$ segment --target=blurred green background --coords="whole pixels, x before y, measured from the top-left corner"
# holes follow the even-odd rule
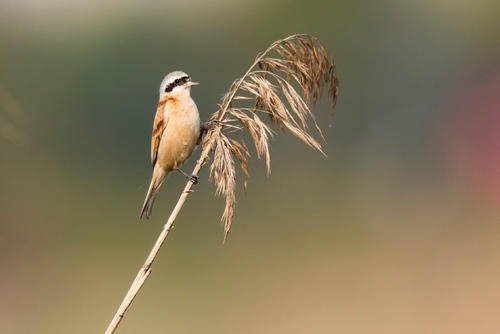
[[[225,246],[221,246],[223,200],[216,198],[206,168],[153,267],[152,274],[119,327],[121,333],[500,333],[500,88],[500,2],[455,0],[415,1],[104,1],[71,2],[62,0],[30,1],[3,0],[0,4],[0,314],[0,333],[96,333],[103,332],[144,260],[186,181],[178,174],[171,175],[160,194],[151,221],[139,223],[139,212],[150,178],[149,143],[159,84],[165,74],[180,68],[202,84],[191,91],[204,120],[208,118],[234,79],[242,75],[257,54],[273,41],[293,33],[306,32],[317,36],[335,57],[341,86],[333,127],[328,129],[329,112],[326,98],[315,109],[327,139],[327,160],[289,135],[278,135],[272,143],[272,175],[267,179],[262,161],[252,160],[248,193],[239,192],[232,232]]]

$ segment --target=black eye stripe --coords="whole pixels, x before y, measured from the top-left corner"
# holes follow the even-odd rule
[[[171,83],[165,88],[165,92],[169,92],[173,90],[175,87],[183,84],[189,81],[190,79],[190,77],[188,76],[184,76],[181,78],[179,78],[175,80],[175,81]]]

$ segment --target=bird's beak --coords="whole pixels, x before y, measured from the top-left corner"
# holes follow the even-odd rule
[[[189,83],[188,81],[188,85],[189,87],[199,85],[199,83],[198,82],[194,82],[190,81]]]

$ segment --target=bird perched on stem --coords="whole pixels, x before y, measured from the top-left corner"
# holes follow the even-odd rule
[[[151,181],[141,212],[141,218],[145,215],[149,219],[156,195],[168,174],[173,170],[177,170],[194,183],[199,179],[195,176],[187,174],[179,168],[190,156],[200,139],[201,131],[199,112],[195,103],[190,95],[191,87],[199,84],[192,81],[186,73],[179,71],[174,71],[165,76],[160,86],[159,95],[159,102],[154,120],[151,143],[151,160],[153,168],[153,173]]]

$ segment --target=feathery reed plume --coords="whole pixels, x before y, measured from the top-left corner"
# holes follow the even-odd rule
[[[224,226],[224,241],[230,230],[233,216],[235,201],[236,172],[233,155],[237,158],[245,175],[245,190],[249,175],[248,168],[249,152],[244,143],[228,137],[224,132],[225,128],[241,130],[247,129],[253,140],[258,157],[265,159],[268,175],[270,171],[269,139],[274,134],[270,126],[263,121],[263,117],[267,116],[271,124],[284,131],[288,131],[308,145],[324,154],[321,145],[312,135],[307,122],[311,121],[319,134],[323,138],[321,130],[317,124],[311,109],[317,102],[324,87],[329,88],[333,112],[338,94],[338,85],[333,58],[329,57],[323,45],[315,38],[309,35],[301,34],[291,36],[273,43],[265,52],[258,56],[254,63],[243,77],[233,83],[229,91],[223,99],[218,111],[212,115],[210,121],[215,122],[216,126],[208,132],[204,140],[204,146],[214,141],[214,157],[210,170],[210,174],[217,186],[216,194],[225,194],[226,203],[222,219]]]
[[[336,102],[338,91],[333,58],[329,58],[323,45],[314,37],[304,34],[296,34],[275,42],[271,46],[258,56],[247,72],[239,79],[234,82],[222,101],[218,110],[210,119],[208,123],[212,125],[203,139],[203,149],[192,174],[197,175],[213,150],[214,156],[209,173],[217,185],[216,193],[225,195],[226,203],[222,218],[224,225],[224,241],[230,229],[234,211],[235,199],[236,173],[235,160],[237,159],[246,178],[244,185],[245,189],[249,174],[248,167],[249,151],[243,140],[229,138],[230,131],[248,129],[254,143],[258,157],[265,159],[268,173],[270,173],[269,137],[273,135],[271,128],[261,118],[266,114],[272,124],[285,131],[289,131],[308,145],[324,154],[321,146],[311,134],[308,125],[308,120],[312,120],[315,127],[322,137],[321,131],[315,121],[311,108],[318,100],[323,88],[328,86],[332,104],[332,113]],[[128,308],[151,272],[151,266],[170,231],[180,210],[190,193],[194,182],[191,178],[186,185],[147,258],[144,264],[140,269],[107,329],[106,334],[114,333]]]

